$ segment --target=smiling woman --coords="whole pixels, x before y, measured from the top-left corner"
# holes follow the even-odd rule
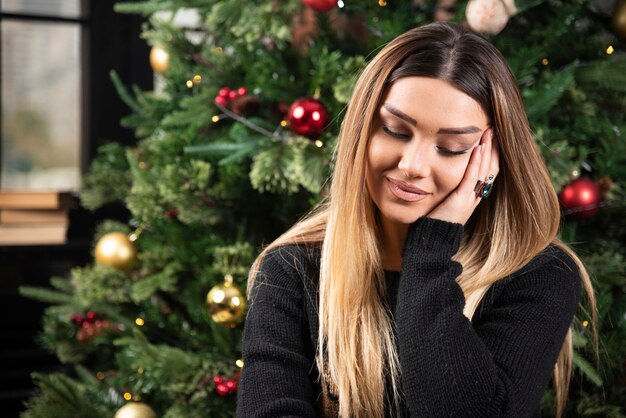
[[[559,222],[559,205],[546,168],[536,148],[515,79],[500,53],[482,37],[450,24],[436,23],[411,30],[394,39],[368,64],[358,80],[340,132],[329,199],[262,251],[249,274],[250,307],[245,324],[243,351],[244,363],[238,394],[238,415],[244,417],[385,417],[539,417],[539,401],[554,372],[558,416],[562,413],[570,375],[572,346],[570,328],[583,286],[593,307],[594,299],[588,276],[577,257],[556,238]]]
[[[477,162],[482,161],[483,154],[487,165],[493,159],[489,174],[496,174],[497,158],[497,147],[492,146],[488,117],[477,102],[469,96],[445,81],[426,77],[405,77],[394,82],[386,92],[377,115],[367,154],[367,187],[370,196],[379,210],[383,234],[383,268],[400,271],[401,258],[396,250],[387,255],[384,249],[391,247],[391,241],[403,245],[407,225],[428,214],[454,190],[458,187],[465,173],[471,158]],[[488,153],[482,154],[479,143],[489,147]],[[386,260],[390,255],[398,255],[393,262]]]

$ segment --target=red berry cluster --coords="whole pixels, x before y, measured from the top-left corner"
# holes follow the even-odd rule
[[[216,375],[213,380],[213,381],[216,386],[216,390],[218,394],[224,396],[232,394],[237,391],[238,383],[238,376],[233,377],[225,380],[222,376]]]
[[[98,319],[96,312],[89,310],[84,316],[77,313],[72,313],[71,320],[80,327],[76,333],[76,337],[79,342],[88,342],[96,336],[100,335],[103,330],[107,330],[110,328],[110,324],[108,320],[102,320]]]
[[[246,87],[243,86],[236,89],[230,89],[229,87],[225,87],[221,88],[218,94],[213,101],[223,107],[227,107],[229,101],[241,97],[246,96],[248,92]]]

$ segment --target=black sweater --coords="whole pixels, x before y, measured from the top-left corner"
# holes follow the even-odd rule
[[[401,273],[387,273],[388,300],[395,325],[402,374],[401,387],[404,415],[414,417],[539,417],[539,401],[548,384],[558,355],[578,305],[580,290],[580,276],[572,259],[556,246],[550,246],[519,271],[491,286],[480,303],[471,322],[463,314],[464,296],[455,279],[461,273],[462,267],[451,259],[460,246],[463,225],[420,217],[410,228],[405,245]],[[319,266],[319,250],[302,246],[287,246],[271,250],[265,257],[253,288],[244,330],[243,353],[244,365],[238,391],[237,417],[316,417],[322,393],[315,380],[319,377],[314,357],[318,327],[317,315]]]

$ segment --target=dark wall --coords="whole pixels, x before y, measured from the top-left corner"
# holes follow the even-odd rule
[[[92,263],[91,243],[94,227],[101,219],[112,218],[123,220],[128,215],[122,206],[111,205],[93,213],[78,207],[70,212],[70,224],[67,244],[54,246],[0,247],[0,345],[0,416],[9,418],[18,416],[23,409],[22,404],[34,390],[30,375],[33,371],[49,372],[63,369],[54,355],[46,352],[34,340],[41,327],[41,316],[46,305],[19,296],[18,287],[23,285],[48,287],[51,276],[68,276],[71,267]],[[128,107],[120,100],[108,73],[114,68],[126,86],[134,84],[145,90],[152,89],[152,72],[149,65],[149,48],[139,36],[143,19],[139,16],[118,14],[113,11],[113,1],[89,1],[91,9],[85,40],[88,57],[85,95],[86,129],[85,168],[95,155],[98,145],[113,140],[131,146],[135,141],[133,132],[120,126],[119,120],[130,112]]]
[[[152,89],[152,71],[149,64],[149,47],[140,37],[142,17],[134,15],[126,15],[113,12],[113,1],[92,1],[90,4],[92,17],[91,22],[90,47],[91,53],[89,77],[90,114],[90,124],[89,131],[90,143],[89,156],[94,157],[97,146],[107,141],[114,140],[130,145],[135,141],[132,131],[121,127],[119,123],[120,119],[129,113],[128,107],[122,102],[113,86],[109,73],[112,69],[116,71],[126,86],[134,84],[145,90]]]

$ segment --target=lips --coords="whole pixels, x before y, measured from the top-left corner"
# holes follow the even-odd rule
[[[389,188],[392,194],[399,199],[408,202],[416,202],[421,200],[427,197],[430,193],[409,184],[402,181],[387,177]]]

